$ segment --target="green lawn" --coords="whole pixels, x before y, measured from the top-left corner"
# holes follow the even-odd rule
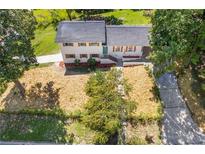
[[[60,143],[89,144],[93,144],[93,140],[96,134],[96,132],[91,130],[80,123],[76,121],[71,124],[70,125],[65,123],[65,119],[52,116],[28,115],[30,114],[16,114],[0,113],[0,140],[7,141],[26,141],[49,142]],[[73,139],[71,142],[71,134],[73,134]]]
[[[46,116],[28,115],[24,114],[20,115],[4,114],[0,114],[0,126],[1,124],[0,131],[0,140],[11,141],[42,141],[60,143],[65,143],[69,141],[69,134],[67,131],[63,120],[58,118]]]
[[[52,26],[49,26],[45,29],[37,29],[35,33],[35,38],[32,42],[35,52],[35,53],[37,56],[44,55],[52,54],[60,52],[59,51],[59,45],[55,42],[56,32]]]
[[[143,11],[139,11],[127,10],[116,10],[116,11],[104,13],[100,15],[107,16],[111,16],[111,15],[115,16],[115,17],[123,20],[123,24],[128,25],[136,25],[141,24],[139,25],[144,24],[150,24],[150,18],[146,17],[143,15]]]

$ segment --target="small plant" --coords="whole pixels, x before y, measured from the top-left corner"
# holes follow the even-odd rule
[[[75,59],[74,64],[75,62],[75,66],[79,66],[80,64],[80,59]]]
[[[89,66],[89,67],[92,71],[96,69],[96,64],[97,64],[95,59],[91,58],[90,57],[87,61],[87,62]]]

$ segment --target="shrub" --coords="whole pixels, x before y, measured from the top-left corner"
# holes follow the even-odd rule
[[[108,136],[106,134],[102,133],[97,133],[94,138],[94,144],[106,144],[108,141]]]
[[[89,66],[89,67],[92,71],[96,69],[96,64],[97,64],[95,59],[91,58],[90,57],[87,61],[87,62]]]
[[[104,20],[107,25],[122,25],[123,24],[123,20],[120,19],[115,17],[116,16],[110,15],[112,16],[103,17],[105,16],[95,15],[94,16],[90,16],[86,17],[85,21],[86,20]]]
[[[75,62],[75,66],[79,66],[80,64],[80,59],[75,59],[74,64]]]
[[[0,110],[0,113],[13,114],[18,114],[16,115],[25,114],[31,115],[46,116],[52,116],[67,119],[65,118],[69,118],[69,114],[68,116],[63,110],[59,108],[56,108],[51,110],[45,109],[25,109],[18,111],[7,111],[3,109]]]

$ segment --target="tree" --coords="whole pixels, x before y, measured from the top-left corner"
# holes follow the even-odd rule
[[[80,14],[80,16],[81,20],[85,20],[89,19],[92,15],[94,15],[106,12],[113,11],[110,9],[79,9],[75,10],[75,11]]]
[[[96,131],[97,135],[95,139],[95,143],[98,144],[105,144],[115,135],[122,129],[122,120],[125,120],[130,112],[132,112],[135,108],[135,102],[130,101],[123,99],[121,95],[118,91],[117,87],[120,82],[124,82],[118,80],[120,76],[121,72],[117,71],[116,69],[112,69],[112,70],[106,73],[101,72],[99,71],[92,75],[89,79],[87,83],[85,88],[86,94],[90,97],[88,101],[85,106],[86,112],[82,119],[83,123],[88,127]]]
[[[75,10],[71,9],[66,9],[66,12],[69,19],[70,21],[74,20],[72,19],[75,18],[74,15]]]
[[[190,65],[194,65],[198,64],[201,60],[199,59],[204,51],[200,46],[202,41],[204,45],[204,32],[205,26],[204,21],[204,10],[156,10],[152,18],[152,28],[150,41],[153,52],[150,57],[151,59],[157,67],[157,71],[159,75],[164,72],[169,71],[179,70],[187,67]]]
[[[35,38],[34,37],[34,32],[36,23],[35,18],[32,11],[30,10],[0,10],[0,19],[1,17],[0,24],[0,78],[7,82],[11,81],[15,82],[16,87],[18,88],[22,97],[26,96],[25,95],[25,90],[24,88],[19,81],[18,78],[20,78],[24,71],[28,69],[30,65],[34,64],[36,63],[36,59],[34,53],[34,51],[31,44],[31,39]]]
[[[68,18],[67,15],[67,11],[65,10],[51,9],[53,10],[50,10],[51,17],[52,23],[51,23],[55,29],[56,31],[57,29],[57,27],[59,23],[60,22],[67,19]]]

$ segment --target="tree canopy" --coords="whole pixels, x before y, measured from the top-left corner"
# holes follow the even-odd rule
[[[0,19],[1,17],[0,24],[0,78],[5,81],[17,81],[17,80],[29,66],[35,63],[36,63],[36,61],[33,49],[31,43],[31,39],[35,38],[34,37],[34,32],[36,23],[35,18],[32,11],[28,10],[0,10]]]
[[[152,18],[152,28],[150,40],[153,51],[150,57],[151,59],[157,67],[157,71],[159,74],[168,71],[173,71],[178,69],[182,69],[190,65],[196,65],[202,62],[202,56],[204,55],[205,29],[205,14],[204,10],[156,10]]]

